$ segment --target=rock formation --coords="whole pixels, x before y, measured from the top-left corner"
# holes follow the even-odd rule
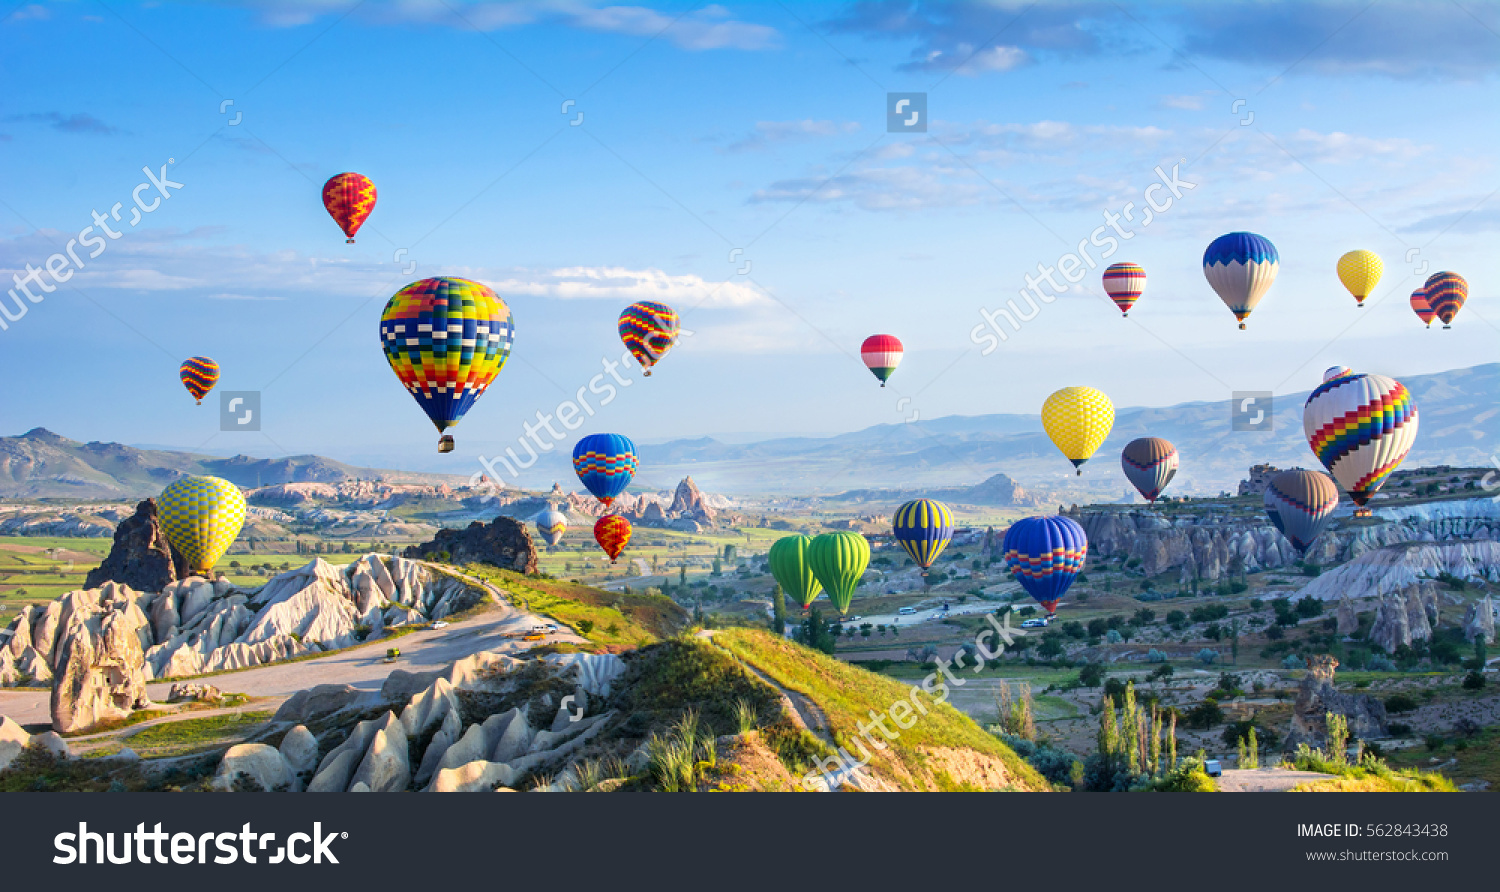
[[[1290,753],[1302,742],[1316,748],[1327,746],[1327,713],[1342,714],[1347,719],[1351,743],[1356,739],[1374,739],[1388,736],[1386,711],[1383,704],[1372,695],[1339,693],[1334,683],[1334,674],[1339,662],[1330,655],[1307,657],[1308,672],[1302,681],[1294,704],[1290,730],[1284,748]]]
[[[716,516],[715,512],[706,502],[702,493],[689,475],[680,482],[674,494],[673,500],[665,512],[667,518],[689,517],[703,524],[712,524]]]
[[[1469,606],[1466,613],[1463,629],[1466,640],[1473,641],[1477,637],[1482,637],[1487,644],[1493,644],[1495,640],[1495,622],[1493,602],[1491,596],[1487,595]]]
[[[188,574],[185,560],[170,545],[161,527],[154,499],[148,498],[138,504],[134,515],[122,521],[116,529],[112,549],[104,561],[87,575],[84,585],[85,589],[93,589],[111,581],[126,585],[140,592],[156,592]]]
[[[1336,611],[1337,632],[1341,635],[1349,635],[1358,630],[1358,616],[1350,599],[1346,596],[1340,598]]]
[[[68,743],[55,732],[51,731],[30,735],[16,722],[5,716],[0,716],[0,771],[5,770],[28,746],[36,746],[46,750],[55,757],[61,759],[72,758]]]
[[[1411,645],[1415,641],[1431,638],[1437,615],[1437,592],[1430,582],[1411,586],[1404,593],[1390,592],[1379,598],[1374,624],[1369,634],[1369,642],[1393,654],[1398,646]]]
[[[134,709],[147,705],[144,645],[150,641],[149,621],[137,603],[138,594],[126,586],[111,582],[96,590],[73,592],[63,597],[53,659],[54,682],[51,697],[52,730],[62,733],[80,731],[103,721],[126,718]]]
[[[1249,478],[1239,482],[1237,491],[1239,496],[1256,495],[1262,495],[1272,479],[1281,471],[1271,464],[1256,464],[1249,469]]]
[[[487,525],[475,520],[465,530],[440,529],[431,542],[408,548],[404,555],[409,558],[421,558],[429,554],[445,551],[449,554],[448,563],[459,565],[470,563],[484,563],[526,574],[535,573],[537,568],[537,551],[525,524],[511,517],[499,516]]]

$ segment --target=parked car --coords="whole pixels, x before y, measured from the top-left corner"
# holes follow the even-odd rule
[[[1211,777],[1222,777],[1222,768],[1219,760],[1207,760],[1205,763],[1205,772]]]
[[[1023,621],[1020,628],[1043,628],[1049,625],[1047,618],[1033,618]]]
[[[437,621],[432,624],[432,629],[440,629],[445,628],[450,624],[445,621]]]
[[[918,611],[913,607],[911,607],[903,607],[898,610],[898,615],[915,615]]]

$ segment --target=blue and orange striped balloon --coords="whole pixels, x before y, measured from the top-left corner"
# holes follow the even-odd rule
[[[1457,273],[1443,271],[1434,274],[1425,281],[1423,292],[1433,314],[1443,321],[1445,330],[1451,328],[1451,323],[1466,301],[1468,294],[1468,286],[1466,280]]]
[[[1007,530],[1002,545],[1006,566],[1025,590],[1047,610],[1049,615],[1055,615],[1057,604],[1081,572],[1087,555],[1087,537],[1081,525],[1069,518],[1058,516],[1039,516],[1021,519]]]
[[[606,507],[628,487],[638,466],[635,443],[621,434],[608,433],[587,435],[576,444],[573,453],[574,468],[584,486]]]
[[[918,499],[902,505],[895,513],[893,521],[894,538],[906,551],[920,568],[925,580],[928,570],[953,537],[953,516],[951,510],[941,502],[928,499]]]
[[[220,375],[219,365],[209,357],[196,356],[188,359],[181,364],[179,372],[181,381],[200,406],[202,398],[216,385]]]
[[[619,336],[629,351],[645,370],[644,374],[650,377],[652,368],[674,344],[679,335],[680,325],[677,313],[667,305],[652,301],[640,301],[626,308],[621,314],[618,321]]]

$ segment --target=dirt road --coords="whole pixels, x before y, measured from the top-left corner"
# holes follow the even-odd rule
[[[1224,770],[1221,777],[1216,779],[1216,784],[1220,792],[1285,792],[1296,786],[1306,783],[1322,780],[1333,779],[1332,775],[1314,772],[1265,768],[1253,770],[1242,770],[1236,769]]]

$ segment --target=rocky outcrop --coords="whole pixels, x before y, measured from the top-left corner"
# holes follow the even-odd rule
[[[80,731],[103,721],[125,718],[135,709],[148,704],[143,643],[150,640],[149,622],[137,603],[138,594],[126,586],[111,582],[96,590],[74,592],[63,597],[53,659],[54,682],[51,697],[52,730],[62,733]]]
[[[296,792],[302,790],[302,783],[282,753],[275,747],[260,742],[235,745],[225,753],[210,785],[214,789],[222,791],[272,792]]]
[[[1359,625],[1358,616],[1350,598],[1346,596],[1340,598],[1335,613],[1337,626],[1336,630],[1338,634],[1347,636],[1355,632]]]
[[[486,524],[476,520],[463,530],[442,529],[438,531],[433,540],[425,544],[408,548],[405,553],[406,557],[417,558],[445,551],[449,556],[447,562],[457,565],[472,563],[484,563],[526,574],[535,573],[537,568],[537,551],[525,524],[514,518],[501,516]]]
[[[1237,490],[1239,496],[1256,495],[1262,495],[1270,482],[1281,470],[1271,464],[1258,464],[1250,467],[1248,479],[1239,482]]]
[[[1445,574],[1467,581],[1500,581],[1500,541],[1415,542],[1385,547],[1362,554],[1345,564],[1326,572],[1303,587],[1298,596],[1310,595],[1325,600],[1346,596],[1359,599],[1404,592],[1416,585],[1427,583]]]
[[[161,526],[155,501],[149,498],[138,504],[134,514],[120,523],[114,532],[114,543],[106,559],[86,576],[84,589],[93,589],[111,581],[123,584],[141,592],[157,592],[188,574],[185,559],[172,548]]]
[[[168,703],[189,702],[187,701],[215,702],[223,699],[223,693],[216,687],[207,684],[185,683],[178,683],[171,686],[167,700]]]
[[[1401,593],[1391,592],[1380,598],[1369,637],[1371,643],[1392,654],[1400,646],[1410,646],[1413,642],[1431,638],[1438,615],[1437,590],[1429,583],[1420,583]]]
[[[1487,645],[1495,643],[1495,615],[1493,602],[1491,596],[1487,595],[1467,608],[1463,629],[1466,640],[1473,642],[1476,638],[1483,638]]]
[[[712,524],[717,514],[706,502],[702,493],[690,475],[679,483],[670,506],[665,509],[665,515],[669,518],[688,517],[704,524]]]
[[[1301,683],[1293,709],[1290,729],[1285,744],[1286,751],[1294,751],[1299,744],[1305,743],[1314,748],[1327,746],[1327,713],[1342,714],[1346,719],[1351,740],[1389,737],[1386,712],[1383,704],[1372,695],[1339,693],[1333,681],[1338,661],[1329,655],[1307,657],[1308,671]]]

